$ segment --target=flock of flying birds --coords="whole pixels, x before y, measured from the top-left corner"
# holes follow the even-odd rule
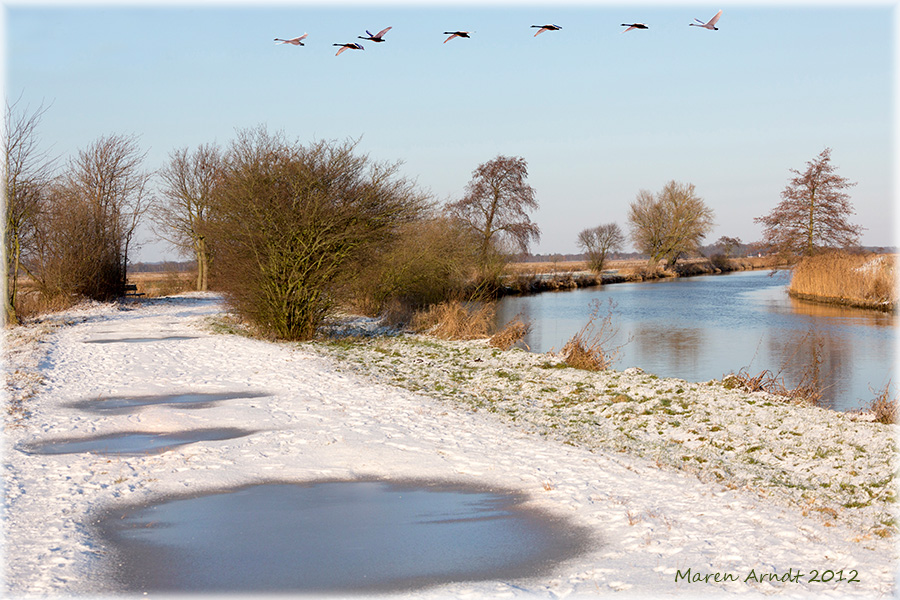
[[[719,10],[712,18],[705,22],[695,18],[696,23],[691,23],[688,25],[705,28],[711,30],[718,30],[716,24],[724,11]],[[377,43],[385,42],[384,35],[393,27],[386,27],[374,35],[366,29],[366,36],[356,36],[361,39]],[[275,38],[275,43],[304,46],[303,40],[309,35],[305,32],[303,35],[290,39]],[[443,44],[455,38],[469,38],[472,32],[468,31],[446,31],[443,35],[448,35]],[[361,43],[357,43],[332,44],[339,47],[336,56],[349,49],[358,50],[365,50]],[[534,37],[546,31],[559,31],[562,27],[552,24],[546,25],[532,25],[531,28],[539,28]],[[622,33],[636,29],[650,29],[645,23],[624,23],[620,25],[627,28]]]

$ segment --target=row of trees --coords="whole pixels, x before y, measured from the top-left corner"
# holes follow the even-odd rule
[[[19,276],[27,273],[44,298],[86,297],[104,300],[120,296],[125,290],[129,254],[138,222],[147,214],[157,234],[197,261],[197,290],[206,290],[212,281],[225,292],[234,309],[267,334],[284,339],[309,339],[336,302],[348,303],[366,312],[379,312],[392,304],[418,308],[456,296],[489,293],[513,248],[523,250],[541,234],[527,213],[537,206],[533,189],[527,183],[527,165],[523,159],[499,156],[477,167],[462,199],[441,208],[398,173],[398,164],[374,163],[356,152],[355,142],[299,144],[260,127],[241,131],[226,148],[210,145],[174,151],[158,174],[158,194],[148,193],[150,176],[140,168],[144,157],[132,137],[105,136],[82,151],[57,174],[54,162],[37,151],[35,131],[44,109],[25,115],[8,106],[5,137],[7,210],[6,247],[8,292],[5,296],[7,321],[15,323]]]
[[[801,171],[792,169],[793,176],[781,194],[782,200],[769,214],[754,219],[763,226],[762,250],[778,255],[788,263],[801,256],[810,256],[832,248],[852,248],[858,245],[863,228],[850,222],[849,218],[854,213],[849,195],[844,191],[856,184],[838,175],[831,161],[831,148],[826,148]],[[648,271],[655,274],[660,261],[665,260],[667,268],[672,268],[679,257],[697,252],[702,241],[712,229],[714,213],[697,194],[693,185],[670,181],[656,194],[642,189],[629,207],[628,220],[632,240],[638,250],[649,256]],[[578,237],[579,248],[587,255],[591,269],[600,272],[609,254],[622,249],[626,237],[615,222],[581,230]],[[741,244],[740,239],[722,236],[716,244],[726,257]]]
[[[121,136],[107,136],[97,140],[68,161],[60,174],[56,174],[55,162],[37,148],[35,130],[45,109],[41,108],[31,113],[17,111],[8,105],[4,122],[5,186],[6,216],[4,248],[7,273],[7,292],[4,297],[6,322],[17,322],[16,302],[20,274],[27,274],[46,298],[77,295],[106,300],[121,295],[124,290],[128,260],[138,223],[147,206],[149,174],[140,169],[144,157],[133,138]]]
[[[540,230],[528,214],[538,207],[524,158],[499,156],[475,168],[461,200],[440,207],[399,174],[398,164],[374,163],[356,152],[355,142],[299,144],[261,127],[240,131],[226,148],[210,145],[175,150],[158,174],[158,195],[149,193],[151,174],[141,169],[144,156],[133,137],[103,136],[72,159],[57,173],[55,162],[37,149],[35,131],[44,110],[21,112],[7,105],[5,142],[7,213],[5,233],[8,291],[5,295],[7,320],[15,322],[19,273],[26,273],[46,297],[75,295],[107,300],[123,293],[137,224],[148,211],[156,233],[196,260],[198,291],[214,284],[226,294],[234,308],[264,332],[285,339],[309,339],[337,302],[374,314],[396,304],[418,308],[453,297],[490,294],[499,282],[506,260],[540,238]],[[784,201],[768,216],[759,219],[777,250],[810,253],[830,243],[853,243],[860,230],[844,222],[851,205],[841,190],[852,184],[834,174],[827,148],[782,194]],[[691,185],[670,181],[656,195],[642,190],[631,204],[628,219],[634,244],[648,255],[651,269],[664,259],[671,267],[681,256],[694,252],[713,226],[713,213]],[[615,223],[582,230],[577,241],[599,272],[609,253],[622,247],[626,237]]]

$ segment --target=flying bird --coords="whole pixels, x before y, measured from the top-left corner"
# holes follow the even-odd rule
[[[307,36],[309,34],[305,33],[298,37],[290,39],[285,39],[275,38],[274,41],[283,44],[289,44],[301,46],[305,46],[302,42]]]
[[[357,43],[346,43],[344,44],[333,44],[333,46],[340,46],[340,48],[337,52],[335,56],[339,55],[343,52],[348,49],[353,49],[364,50],[364,48],[361,44]]]
[[[450,40],[456,37],[469,38],[472,32],[464,31],[459,31],[449,32],[445,31],[444,34],[447,35],[451,35],[442,43],[445,43]]]
[[[535,37],[541,33],[545,31],[556,31],[561,29],[561,27],[557,25],[549,24],[551,25],[532,25],[531,28],[539,28],[539,30],[535,33]]]
[[[620,25],[628,27],[622,33],[635,29],[640,29],[645,30],[650,28],[646,24],[640,23],[623,24]]]
[[[388,27],[373,35],[368,29],[366,32],[368,37],[359,36],[357,38],[371,41],[376,43],[385,41],[382,37],[393,27]]]
[[[719,30],[715,25],[721,16],[724,10],[719,10],[714,17],[705,23],[699,19],[694,18],[697,23],[690,23],[689,26],[696,26],[704,28],[711,30]]]

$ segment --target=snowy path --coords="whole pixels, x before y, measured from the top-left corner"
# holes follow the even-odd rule
[[[599,542],[584,555],[560,566],[554,577],[526,581],[464,582],[411,593],[417,597],[474,597],[604,595],[627,589],[627,595],[783,595],[789,597],[887,597],[892,595],[895,557],[890,540],[859,540],[856,533],[767,504],[757,496],[702,483],[692,476],[658,468],[648,461],[575,448],[519,431],[482,412],[474,413],[426,397],[341,373],[328,361],[292,346],[212,333],[203,325],[206,317],[222,312],[216,295],[191,295],[149,302],[131,311],[103,305],[68,312],[82,322],[51,329],[40,343],[9,340],[8,372],[37,363],[45,382],[27,403],[32,415],[19,426],[6,426],[4,452],[6,563],[5,586],[7,595],[115,593],[108,569],[109,550],[90,536],[89,514],[112,503],[131,502],[187,491],[210,490],[268,480],[352,479],[357,477],[443,479],[516,489],[528,494],[533,505],[595,530]],[[167,432],[233,426],[256,431],[250,435],[228,440],[199,442],[154,455],[111,457],[89,454],[29,455],[14,449],[17,444],[126,431]],[[240,396],[195,408],[161,405],[98,414],[67,406],[85,399],[223,392]],[[813,572],[857,572],[858,582],[810,582]],[[679,576],[689,569],[692,575],[729,574],[738,581],[689,582]],[[788,574],[804,573],[790,582],[755,582],[750,574]]]

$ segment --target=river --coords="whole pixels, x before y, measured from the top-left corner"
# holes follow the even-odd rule
[[[532,324],[525,342],[533,352],[559,351],[566,341],[585,326],[593,309],[599,306],[597,327],[608,314],[615,334],[607,346],[619,347],[614,369],[636,366],[661,377],[675,377],[697,382],[717,379],[744,368],[753,376],[766,369],[782,378],[788,386],[796,385],[803,373],[816,368],[824,390],[823,404],[842,411],[868,407],[878,392],[890,383],[895,357],[895,314],[818,304],[792,299],[787,294],[790,272],[752,271],[722,275],[676,278],[650,282],[615,284],[578,290],[505,297],[498,304],[497,323],[505,323],[519,313]]]

